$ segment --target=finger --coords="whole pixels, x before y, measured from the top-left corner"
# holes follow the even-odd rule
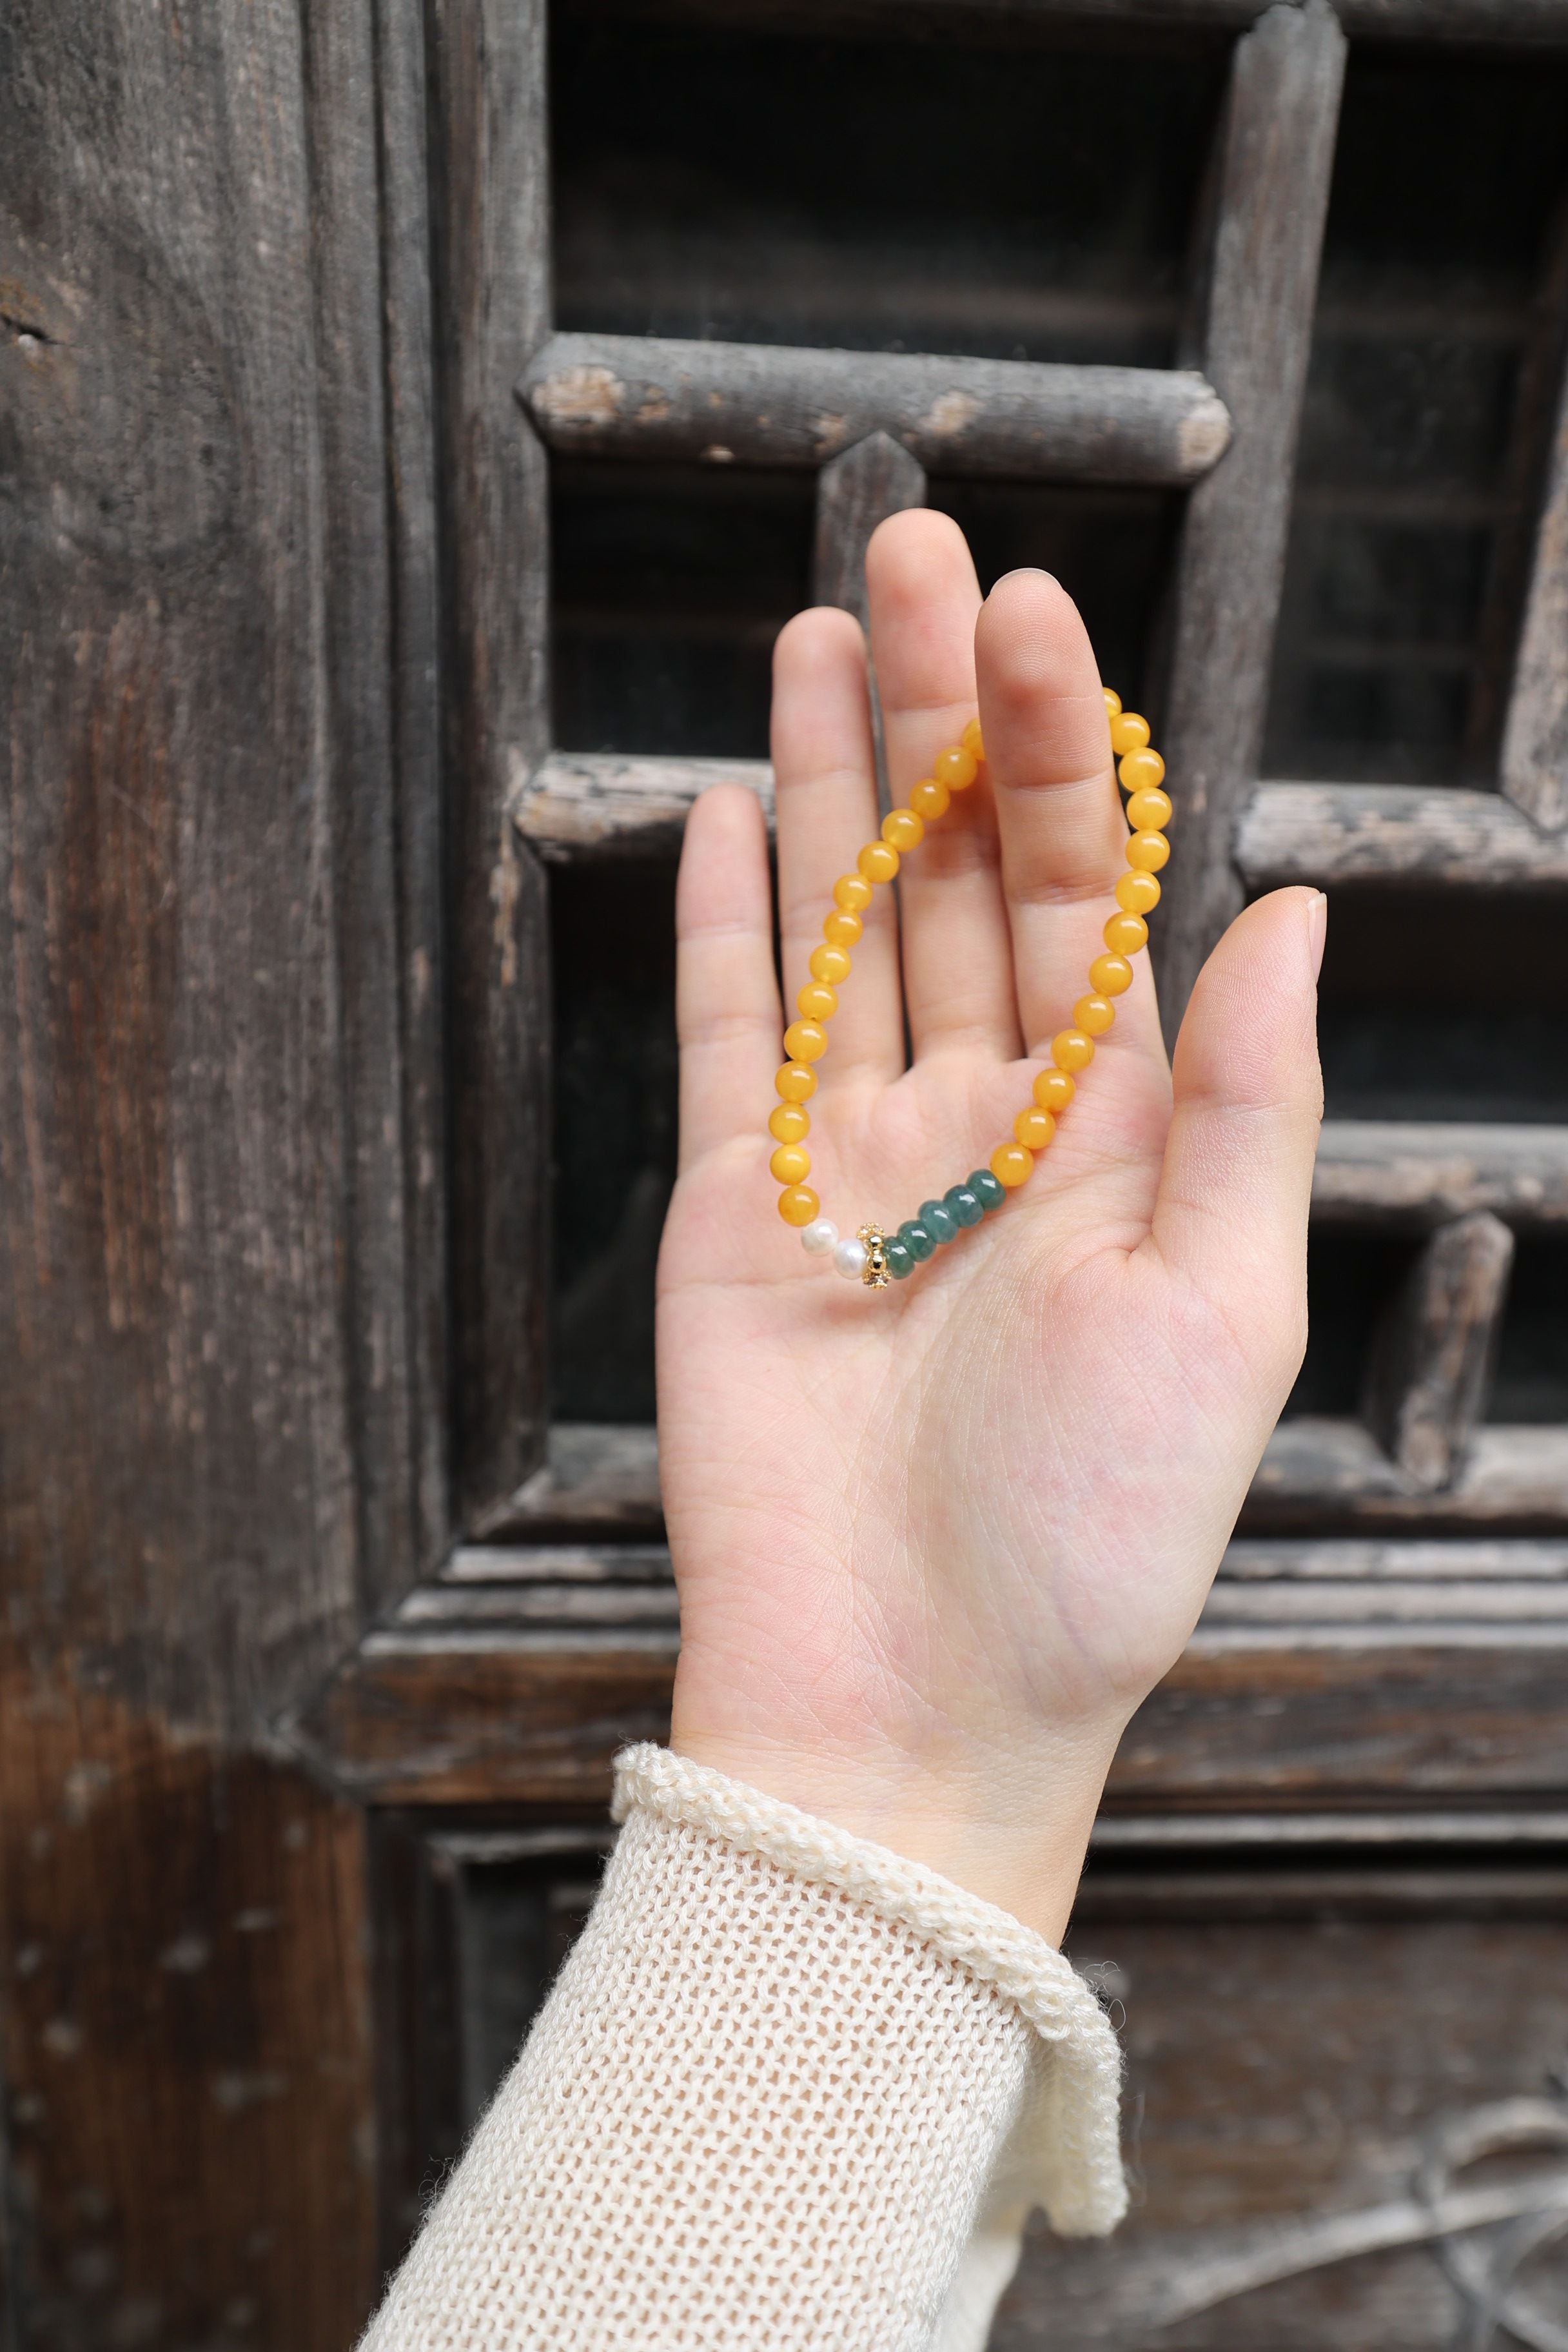
[[[771,898],[765,825],[755,795],[739,785],[721,784],[701,794],[688,816],[677,884],[676,1017],[679,1050],[679,1164],[683,1169],[742,1131],[757,1134],[773,1101],[772,1076],[780,1061],[780,1007],[772,951]]]
[[[1088,987],[1086,968],[1104,949],[1100,934],[1125,858],[1127,827],[1112,770],[1106,708],[1093,650],[1076,606],[1058,583],[1042,571],[1019,571],[998,583],[986,601],[975,634],[984,749],[995,802],[1001,868],[1026,1052],[1042,1054]],[[1133,1045],[1163,1056],[1147,969],[1118,1008],[1117,1028],[1105,1043],[1112,1052]]]
[[[1173,1062],[1174,1108],[1152,1224],[1152,1243],[1242,1329],[1253,1328],[1259,1348],[1278,1351],[1285,1383],[1294,1375],[1304,1334],[1305,1246],[1311,1178],[1321,1110],[1321,1087],[1316,1040],[1316,982],[1328,903],[1321,893],[1298,888],[1279,891],[1252,905],[1232,924],[1201,972],[1179,1034]]]
[[[865,648],[860,628],[850,614],[822,606],[796,615],[781,633],[774,649],[772,741],[776,789],[781,949],[786,1019],[795,1019],[796,992],[810,980],[809,955],[824,941],[823,920],[833,910],[835,880],[854,870],[860,847],[878,835],[879,824]],[[830,1023],[830,1050],[819,1069],[819,1084],[827,1088],[870,1074],[888,1081],[904,1067],[896,901],[883,884],[860,913],[862,936],[849,950],[852,971],[837,987],[838,1007]]]
[[[949,517],[915,509],[885,520],[868,543],[867,566],[872,652],[881,708],[889,785],[895,805],[903,804],[941,749],[955,742],[975,712],[974,626],[981,602],[973,564],[962,533]],[[1011,1060],[1020,1049],[1010,947],[998,875],[994,822],[984,784],[957,794],[900,872],[900,905],[905,993],[910,1036],[917,1056],[948,1044],[971,1045]]]

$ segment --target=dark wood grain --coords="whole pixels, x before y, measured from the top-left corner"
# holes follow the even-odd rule
[[[543,437],[555,448],[637,458],[818,467],[876,431],[889,434],[929,470],[967,475],[1044,475],[1061,480],[1186,484],[1206,473],[1226,448],[1230,428],[1223,404],[1196,373],[572,333],[552,338],[520,381],[519,395]]]
[[[447,912],[441,688],[441,589],[437,462],[424,11],[418,0],[376,0],[374,67],[381,211],[381,283],[388,547],[390,686],[387,699],[391,764],[395,780],[390,859],[398,926],[395,984],[360,1011],[362,1030],[398,1007],[402,1181],[395,1195],[403,1262],[386,1265],[363,1323],[371,1333],[392,1298],[403,1323],[410,1436],[399,1458],[405,1463],[413,1553],[421,1572],[447,1548],[453,1510],[449,1385]],[[378,1353],[370,1347],[362,1378],[374,1390],[380,1377]],[[377,1603],[389,1597],[384,1580],[373,1591]]]
[[[472,1525],[537,1468],[544,1445],[544,1273],[549,1003],[543,874],[506,815],[507,798],[542,754],[548,739],[546,457],[511,397],[512,384],[549,331],[547,113],[542,0],[436,0],[430,13],[432,173],[445,542],[448,904],[451,927],[449,1047],[458,1484],[461,1516]]]
[[[448,1536],[444,1400],[446,1378],[441,879],[435,523],[420,25],[407,0],[382,0],[382,21],[366,6],[308,16],[301,68],[310,100],[303,114],[313,236],[319,470],[312,518],[323,563],[317,655],[328,731],[321,748],[323,800],[333,828],[330,852],[348,1196],[345,1298],[363,1601],[381,1607],[443,1551]]]
[[[228,2342],[347,2352],[374,2290],[373,2183],[365,2160],[374,2127],[364,1956],[363,1820],[295,1769],[222,1748],[90,1685],[79,1660],[48,1675],[10,1644],[0,1675],[0,1906],[7,1972],[3,2044],[7,2105],[7,2204],[13,2231],[12,2341],[19,2347],[89,2352],[125,2343],[160,2348]]]
[[[416,151],[383,165],[424,112],[418,46],[396,8],[310,15],[268,4],[184,20],[121,6],[13,9],[0,104],[7,522],[0,552],[5,887],[0,918],[5,1650],[0,1700],[4,2062],[11,2137],[11,2340],[20,2346],[174,2347],[221,2340],[342,2352],[371,2293],[370,2087],[361,1823],[270,1751],[270,1717],[446,1547],[442,1209],[432,524]]]
[[[1110,1778],[1110,1800],[1121,1809],[1379,1802],[1394,1807],[1531,1792],[1542,1799],[1568,1792],[1568,1732],[1557,1697],[1568,1646],[1568,1556],[1561,1546],[1239,1546],[1181,1661],[1133,1720]],[[469,1804],[603,1801],[616,1745],[663,1734],[679,1644],[671,1589],[658,1559],[641,1580],[489,1580],[433,1585],[410,1595],[394,1624],[369,1635],[287,1728],[291,1746],[336,1785],[371,1802]]]
[[[1479,1210],[1439,1226],[1422,1246],[1374,1336],[1369,1364],[1366,1410],[1369,1427],[1413,1486],[1433,1493],[1453,1482],[1463,1464],[1485,1406],[1513,1256],[1512,1233],[1489,1210]]]
[[[421,1634],[417,1630],[372,1636],[287,1728],[291,1745],[311,1769],[363,1804],[460,1805],[607,1803],[613,1755],[630,1740],[667,1738],[677,1644],[670,1633],[517,1631],[489,1626]]]
[[[1281,587],[1297,439],[1344,63],[1344,37],[1328,0],[1306,0],[1302,6],[1271,6],[1237,45],[1214,179],[1214,228],[1203,262],[1196,347],[1233,419],[1233,442],[1223,463],[1188,499],[1176,569],[1170,681],[1163,741],[1178,807],[1159,948],[1163,1014],[1173,1037],[1194,980],[1210,947],[1242,904],[1242,886],[1230,859],[1236,821],[1257,776],[1264,728],[1269,665]]]
[[[919,461],[886,433],[878,430],[826,462],[817,478],[813,593],[816,603],[837,605],[853,613],[865,629],[869,625],[865,564],[866,547],[878,525],[891,514],[926,503],[926,476]]]

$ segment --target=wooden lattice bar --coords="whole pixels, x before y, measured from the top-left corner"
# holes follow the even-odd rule
[[[519,395],[542,437],[558,450],[651,460],[731,462],[816,468],[879,430],[900,444],[924,467],[953,474],[1184,486],[1209,471],[1228,445],[1231,420],[1213,387],[1195,373],[571,333],[547,342],[521,380]]]
[[[1241,811],[1235,839],[1236,867],[1248,889],[1259,890],[1292,883],[1331,884],[1347,880],[1427,883],[1461,889],[1514,887],[1557,890],[1568,886],[1568,851],[1562,835],[1543,833],[1498,793],[1398,784],[1322,784],[1279,782],[1257,785]],[[664,856],[671,852],[691,801],[715,781],[740,781],[758,793],[772,822],[773,779],[766,761],[554,751],[529,776],[512,803],[517,828],[547,861],[565,861],[594,855]]]
[[[1215,171],[1215,205],[1196,344],[1232,415],[1236,439],[1226,464],[1189,498],[1178,559],[1172,674],[1163,737],[1172,774],[1180,781],[1182,815],[1163,902],[1159,952],[1163,1014],[1172,1035],[1199,967],[1243,900],[1230,850],[1237,819],[1258,773],[1289,516],[1289,504],[1344,63],[1344,36],[1327,0],[1308,0],[1300,8],[1272,8],[1237,43]]]

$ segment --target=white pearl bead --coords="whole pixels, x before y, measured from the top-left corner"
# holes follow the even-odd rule
[[[861,1276],[866,1261],[866,1248],[858,1238],[848,1237],[836,1243],[833,1252],[833,1261],[836,1272],[847,1278],[855,1279]]]
[[[825,1217],[820,1217],[806,1224],[801,1231],[802,1246],[810,1254],[816,1255],[826,1255],[833,1251],[838,1240],[837,1229],[832,1221]]]

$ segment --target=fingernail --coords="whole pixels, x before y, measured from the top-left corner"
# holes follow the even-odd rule
[[[1326,894],[1320,891],[1311,896],[1307,908],[1310,954],[1315,981],[1320,973],[1325,946],[1328,903]]]

